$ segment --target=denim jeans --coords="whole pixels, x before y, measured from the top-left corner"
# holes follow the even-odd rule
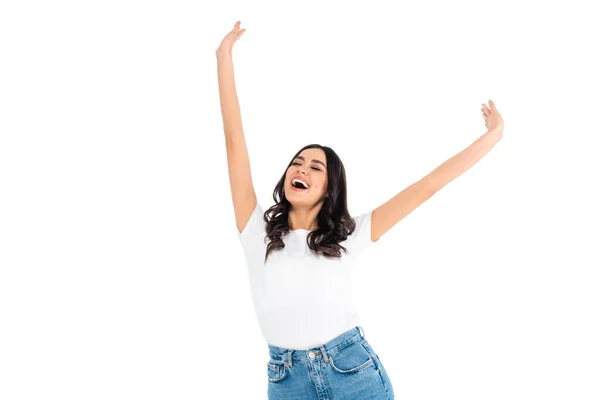
[[[391,382],[378,356],[365,338],[362,327],[357,326],[326,343],[308,350],[298,350],[282,348],[268,344],[270,358],[267,364],[268,390],[268,400],[390,400],[395,399]]]

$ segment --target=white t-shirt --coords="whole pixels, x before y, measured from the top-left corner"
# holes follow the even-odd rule
[[[356,229],[347,239],[339,243],[348,249],[348,255],[340,248],[342,256],[339,260],[314,254],[307,245],[307,237],[310,231],[303,229],[297,229],[282,237],[285,248],[272,251],[264,264],[267,245],[270,240],[266,236],[266,224],[263,219],[264,210],[258,202],[249,220],[241,233],[235,228],[242,245],[248,270],[254,307],[263,336],[268,344],[288,349],[306,350],[323,344],[357,325],[361,325],[360,318],[355,308],[352,289],[353,263],[365,248],[372,244],[371,237],[371,211],[352,218],[356,221]]]

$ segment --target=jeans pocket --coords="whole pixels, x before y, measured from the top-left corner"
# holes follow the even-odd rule
[[[374,360],[370,354],[359,341],[353,342],[349,345],[330,355],[328,361],[334,371],[344,374],[358,372],[374,364]]]
[[[267,374],[269,382],[274,383],[282,381],[287,375],[287,370],[285,365],[282,360],[278,360],[271,358],[267,364]]]
[[[370,345],[365,339],[361,339],[360,344],[361,342],[361,344],[371,356],[372,358],[376,359],[379,364],[382,364],[378,355],[373,349]]]
[[[364,338],[360,342],[364,348],[368,351],[372,358],[374,358],[376,367],[379,372],[382,381],[390,398],[394,398],[394,392],[392,384],[385,368],[382,363],[380,358],[377,353],[376,353],[368,342]]]

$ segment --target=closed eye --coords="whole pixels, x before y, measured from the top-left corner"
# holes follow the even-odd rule
[[[312,167],[312,169],[319,171],[321,171],[321,170],[315,167]],[[293,165],[300,165],[300,163],[295,162],[293,163],[291,164]]]

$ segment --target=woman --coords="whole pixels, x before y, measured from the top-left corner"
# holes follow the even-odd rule
[[[232,47],[245,31],[238,21],[225,37],[217,50],[218,77],[229,172],[238,236],[243,248],[249,273],[253,300],[260,327],[269,349],[269,359],[266,366],[269,399],[394,399],[393,387],[379,357],[365,338],[352,298],[352,264],[360,253],[431,196],[478,161],[502,138],[503,120],[490,99],[490,108],[483,104],[482,112],[488,131],[471,145],[373,211],[352,218],[347,209],[345,170],[341,160],[331,148],[315,144],[306,146],[294,155],[274,191],[275,205],[264,212],[255,195],[234,81]]]

